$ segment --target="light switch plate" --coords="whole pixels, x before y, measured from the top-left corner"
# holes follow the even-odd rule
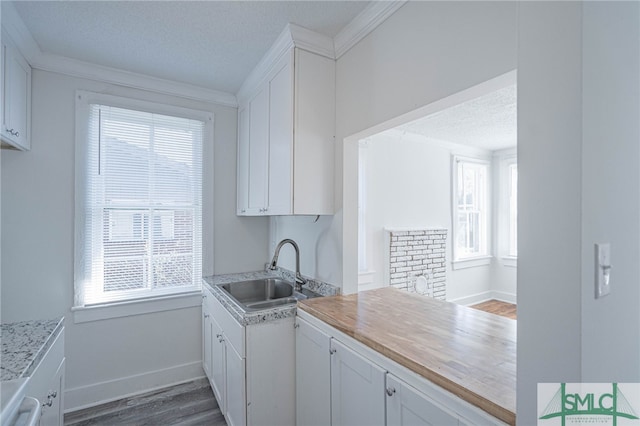
[[[597,299],[609,294],[611,285],[611,258],[610,243],[601,243],[595,245],[595,298]]]

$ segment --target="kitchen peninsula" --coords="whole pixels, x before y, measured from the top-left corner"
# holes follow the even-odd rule
[[[384,288],[354,294],[306,300],[298,303],[299,318],[307,321],[331,340],[331,356],[341,349],[332,342],[342,340],[364,358],[368,358],[390,374],[395,367],[401,374],[418,377],[411,390],[424,384],[440,395],[439,388],[446,390],[445,402],[435,403],[446,413],[458,418],[461,423],[478,423],[459,411],[469,404],[473,407],[470,413],[488,414],[496,420],[515,425],[516,397],[516,322],[474,309],[405,292],[392,288]],[[399,386],[391,387],[388,373],[386,381],[386,393],[390,398]],[[456,404],[454,410],[446,403],[450,400]],[[387,416],[390,411],[387,397]],[[334,382],[330,391],[334,393]]]

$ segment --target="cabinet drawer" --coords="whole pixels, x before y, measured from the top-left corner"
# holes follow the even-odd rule
[[[210,295],[212,312],[213,317],[222,329],[226,338],[226,342],[232,345],[237,353],[243,358],[245,358],[245,327],[244,327],[234,319],[224,306],[212,295]]]

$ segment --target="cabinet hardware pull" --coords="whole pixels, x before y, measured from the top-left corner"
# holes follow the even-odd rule
[[[54,391],[49,391],[48,397],[51,397],[56,398],[57,396],[57,391],[53,390]]]
[[[391,387],[387,387],[389,388],[386,388],[386,392],[388,396],[393,396],[393,393],[394,395],[396,391],[395,388]]]
[[[299,324],[297,323],[295,323],[294,326],[295,329],[299,328]]]
[[[332,355],[336,353],[338,351],[334,348],[330,348],[330,355]]]
[[[217,340],[219,340],[219,343],[221,343],[225,340],[221,337]]]
[[[47,402],[43,403],[42,406],[45,407],[52,407],[53,403],[53,398],[50,396],[48,396],[48,398]]]
[[[6,131],[13,136],[14,136],[18,137],[19,135],[19,131],[14,130],[13,128],[11,129],[6,128]]]
[[[202,299],[206,299],[208,297],[206,295],[202,295]]]
[[[209,318],[210,315],[208,314],[204,314],[204,318]]]

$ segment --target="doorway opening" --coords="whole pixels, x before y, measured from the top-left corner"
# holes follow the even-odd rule
[[[516,76],[514,71],[419,109],[345,141],[345,231],[347,227],[349,207],[355,209],[357,277],[357,291],[389,286],[487,310],[508,311],[513,318],[516,304],[517,232],[517,169]],[[357,173],[347,176],[348,152],[354,152]],[[347,206],[349,186],[354,186],[358,196]]]

